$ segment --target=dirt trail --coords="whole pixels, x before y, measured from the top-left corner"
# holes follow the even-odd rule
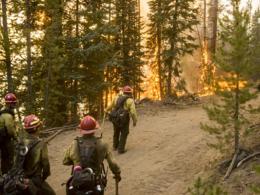
[[[120,165],[122,170],[122,181],[120,184],[120,195],[151,195],[155,194],[166,195],[179,195],[184,194],[195,178],[202,172],[214,155],[212,150],[209,150],[206,144],[206,133],[200,130],[199,123],[208,119],[200,105],[179,109],[171,107],[153,107],[150,105],[139,109],[139,122],[136,128],[131,128],[127,146],[128,152],[122,155],[118,155],[115,151],[114,153],[115,157]],[[70,168],[61,165],[64,151],[72,141],[78,132],[68,132],[55,138],[49,146],[49,151],[52,169],[52,175],[48,180],[55,189],[58,195],[65,194],[64,189],[61,185],[68,177],[70,173]],[[112,136],[112,126],[108,121],[105,125],[104,139],[111,144]],[[106,194],[110,195],[114,194],[114,183],[111,172],[109,172],[109,180]]]

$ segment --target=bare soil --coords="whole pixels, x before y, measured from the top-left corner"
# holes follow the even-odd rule
[[[212,158],[214,158],[214,151],[210,150],[206,145],[206,139],[207,135],[200,129],[200,122],[207,120],[206,114],[200,105],[178,108],[171,106],[160,106],[156,104],[144,105],[138,108],[139,120],[137,127],[131,127],[127,145],[127,154],[119,155],[114,151],[114,155],[122,170],[122,180],[120,184],[120,195],[146,195],[159,194],[163,195],[184,194],[197,176],[201,174]],[[49,145],[49,153],[52,170],[52,176],[47,180],[59,195],[65,194],[64,187],[60,185],[69,177],[71,168],[62,165],[64,151],[78,134],[77,131],[63,133],[53,140]],[[103,138],[112,145],[112,137],[113,133],[112,126],[109,122],[105,122]],[[114,183],[111,172],[109,172],[109,179],[106,194],[110,195],[114,194]]]
[[[197,177],[205,174],[208,170],[212,170],[212,164],[215,164],[220,155],[212,149],[208,148],[207,143],[209,139],[208,134],[204,132],[200,129],[200,122],[204,122],[208,120],[206,114],[201,105],[185,106],[164,106],[153,103],[147,103],[138,107],[139,120],[136,128],[131,127],[127,145],[127,153],[120,155],[113,151],[114,155],[122,170],[122,179],[119,190],[119,195],[151,195],[155,194],[166,195],[179,195],[186,194],[187,188],[191,186]],[[65,186],[61,186],[70,175],[71,167],[63,166],[62,161],[65,150],[79,133],[75,131],[71,131],[60,135],[53,140],[49,145],[49,153],[52,170],[52,176],[47,180],[59,195],[65,195]],[[105,141],[112,145],[112,138],[113,134],[112,125],[106,121],[103,131],[103,136]],[[115,183],[111,171],[109,171],[108,184],[106,191],[106,195],[111,195],[115,194]],[[242,194],[232,188],[231,194]]]

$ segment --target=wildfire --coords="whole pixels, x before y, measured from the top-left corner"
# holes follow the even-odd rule
[[[214,64],[210,61],[210,58],[208,50],[208,42],[206,41],[204,41],[202,45],[202,50],[201,69],[201,76],[199,79],[200,88],[198,93],[200,97],[201,96],[205,96],[212,95],[214,94],[214,88],[215,78],[216,68]]]

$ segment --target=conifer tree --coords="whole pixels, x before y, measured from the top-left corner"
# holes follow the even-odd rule
[[[160,92],[160,99],[163,99],[165,91],[164,84],[165,83],[164,76],[162,60],[162,52],[163,46],[162,33],[162,29],[164,28],[166,20],[165,19],[167,16],[167,9],[165,9],[166,5],[165,4],[166,1],[162,0],[154,0],[150,1],[149,0],[149,4],[150,12],[148,16],[149,16],[150,22],[148,26],[149,27],[148,32],[149,36],[148,38],[147,45],[150,54],[148,55],[150,60],[154,58],[156,59],[155,62],[151,61],[149,61],[153,64],[154,62],[156,66],[151,67],[152,69],[156,69],[158,73],[159,88]]]
[[[121,78],[120,79],[120,85],[130,85],[135,87],[134,91],[140,91],[140,87],[137,85],[141,83],[143,75],[141,69],[143,63],[141,57],[143,54],[141,47],[140,41],[141,37],[140,25],[137,25],[140,23],[140,19],[137,15],[138,13],[137,0],[116,0],[116,17],[115,19],[116,25],[119,30],[118,34],[115,41],[115,50],[117,50],[119,54],[117,57],[118,61],[118,67]]]
[[[158,50],[156,59],[158,66],[159,79],[160,91],[162,97],[163,93],[163,89],[165,89],[165,96],[168,97],[172,96],[177,96],[177,90],[173,91],[173,78],[176,82],[175,85],[175,89],[184,90],[186,91],[185,86],[185,81],[181,77],[181,68],[180,59],[183,55],[187,54],[191,54],[194,48],[196,48],[195,39],[192,34],[194,26],[198,23],[197,15],[198,11],[198,8],[194,7],[195,1],[193,0],[182,1],[178,0],[171,1],[169,0],[153,0],[149,3],[151,12],[150,17],[151,22],[149,32],[150,36],[150,48],[152,52],[155,48]],[[152,42],[156,44],[154,46]]]
[[[255,81],[256,80],[260,78],[260,56],[259,58],[260,50],[260,6],[256,12],[255,12],[253,16],[252,27],[252,46],[251,44],[252,50],[252,55],[251,62],[255,69],[254,74],[253,72],[252,77]]]
[[[201,128],[216,137],[217,142],[208,144],[213,147],[225,151],[232,148],[234,155],[229,168],[225,176],[226,179],[229,175],[233,167],[239,152],[240,144],[240,139],[243,134],[242,130],[245,129],[249,122],[246,118],[244,113],[249,110],[246,103],[256,96],[249,90],[250,84],[248,81],[248,77],[253,69],[249,61],[251,53],[250,46],[249,23],[249,14],[248,9],[240,9],[240,0],[231,0],[232,10],[230,15],[226,15],[221,21],[221,31],[220,36],[222,45],[217,50],[216,64],[223,73],[218,80],[217,93],[221,98],[220,102],[216,102],[212,105],[205,108],[209,118],[212,122],[209,124],[202,124]],[[226,88],[221,88],[221,83],[226,83]]]
[[[8,25],[8,18],[7,11],[8,7],[8,2],[7,0],[3,0],[1,1],[2,15],[2,27],[1,31],[2,35],[2,39],[4,54],[4,60],[7,77],[8,89],[9,92],[14,92],[14,88],[13,73],[12,75],[13,70],[11,62],[11,52],[10,45],[9,30],[10,32]]]
[[[64,125],[67,119],[66,114],[67,108],[66,108],[68,100],[64,93],[64,89],[66,89],[65,82],[65,74],[64,68],[65,60],[63,44],[62,24],[63,8],[63,4],[61,0],[45,0],[45,11],[47,16],[45,33],[43,45],[43,59],[45,75],[44,74],[45,79],[43,88],[42,89],[44,92],[44,108],[46,124],[49,126],[55,126]]]

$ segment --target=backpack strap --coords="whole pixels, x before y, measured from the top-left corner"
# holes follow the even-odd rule
[[[19,169],[23,169],[24,164],[26,156],[37,144],[41,142],[41,140],[37,139],[39,140],[34,141],[30,143],[29,144],[28,146],[24,146],[24,145],[20,143],[18,146],[18,151],[16,151],[20,153],[17,153],[17,159],[16,161],[18,162],[17,167]]]
[[[115,110],[118,110],[119,108],[123,108],[124,104],[127,100],[128,99],[131,97],[127,96],[120,96],[117,100],[115,108]]]
[[[80,160],[80,164],[84,170],[84,168],[87,168],[86,162],[85,158],[86,160],[86,152],[85,147],[88,146],[92,147],[96,147],[97,141],[95,140],[96,141],[90,140],[86,140],[81,137],[77,137],[76,139],[79,153]]]

